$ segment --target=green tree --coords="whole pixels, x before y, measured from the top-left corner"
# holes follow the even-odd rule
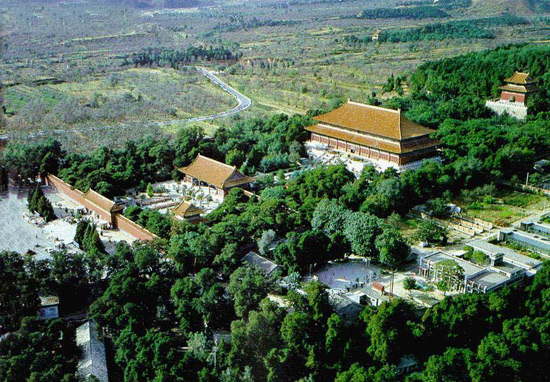
[[[22,322],[20,330],[10,335],[0,343],[0,380],[7,382],[27,381],[38,382],[58,381],[67,382],[75,382],[80,381],[76,375],[77,365],[81,350],[76,346],[74,329],[62,320],[53,320],[43,321],[36,317],[26,317]]]
[[[397,364],[402,357],[410,353],[414,342],[412,330],[410,323],[414,320],[414,310],[412,306],[404,300],[398,299],[394,299],[389,302],[382,303],[374,314],[370,315],[368,311],[364,310],[361,316],[367,325],[366,332],[370,340],[370,345],[367,350],[374,360],[382,363]]]
[[[346,220],[344,228],[344,233],[349,243],[354,254],[371,258],[377,255],[375,244],[376,237],[382,233],[381,223],[380,219],[373,215],[357,212],[350,215]]]
[[[438,243],[444,245],[447,243],[448,237],[448,230],[444,227],[439,226],[435,222],[424,220],[420,224],[418,230],[415,235],[418,240],[423,241],[430,243]]]
[[[312,227],[316,229],[324,230],[327,234],[331,235],[336,232],[341,232],[346,223],[346,221],[351,214],[351,211],[347,210],[334,200],[325,199],[319,202],[319,203],[315,209],[311,223]]]
[[[147,185],[146,192],[146,193],[150,198],[154,196],[154,191],[153,187],[150,183]]]
[[[14,252],[0,251],[0,282],[0,334],[12,331],[17,330],[23,317],[36,315],[39,305],[39,301],[37,291],[37,281],[31,278],[25,269],[25,264],[22,256]]]
[[[231,275],[228,289],[233,298],[234,302],[235,313],[240,317],[246,317],[250,311],[257,309],[260,303],[267,295],[270,290],[274,285],[273,280],[266,277],[259,268],[249,267],[241,267],[234,271]]]
[[[412,277],[408,277],[404,279],[403,284],[404,289],[409,290],[414,289],[417,287],[415,279]]]
[[[261,254],[264,255],[267,253],[267,250],[272,241],[275,239],[276,235],[275,231],[271,230],[268,230],[263,232],[261,237],[258,241],[258,249]]]
[[[279,332],[284,314],[284,311],[268,300],[264,300],[260,305],[258,311],[252,310],[246,318],[234,321],[231,325],[231,348],[230,359],[232,364],[243,366],[250,366],[255,380],[266,380],[267,371],[265,359],[269,352],[279,348],[280,340]]]
[[[472,380],[469,374],[469,369],[473,363],[475,358],[475,354],[471,350],[467,349],[448,348],[442,355],[434,355],[430,357],[426,363],[422,372],[419,376],[419,380],[427,382],[438,382],[443,380],[453,382],[468,382]]]
[[[444,283],[446,288],[452,290],[459,289],[463,284],[464,274],[464,270],[456,261],[452,260],[443,260],[435,263],[434,275],[435,279],[440,282]]]
[[[379,254],[379,261],[393,269],[400,263],[406,260],[410,252],[410,248],[400,233],[395,229],[389,226],[384,228],[381,234],[376,237],[375,242],[375,246]]]

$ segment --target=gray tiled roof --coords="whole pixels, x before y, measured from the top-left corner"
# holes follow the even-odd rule
[[[76,343],[82,349],[82,354],[78,364],[78,374],[84,379],[91,375],[95,376],[101,382],[109,382],[108,375],[104,343],[99,339],[95,322],[89,321],[76,329]]]
[[[270,275],[281,267],[274,262],[264,257],[253,251],[250,251],[247,255],[243,257],[242,262],[254,267],[258,268],[267,275]]]

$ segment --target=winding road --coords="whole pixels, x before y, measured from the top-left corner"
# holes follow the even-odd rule
[[[164,126],[169,125],[175,122],[196,122],[212,120],[232,116],[246,110],[252,106],[252,101],[248,98],[224,82],[212,72],[203,67],[195,66],[189,68],[194,68],[200,73],[205,76],[211,81],[230,94],[237,100],[238,104],[237,106],[227,111],[210,115],[185,119],[151,122],[147,123],[158,126]],[[95,131],[99,130],[129,128],[135,125],[133,123],[125,123],[123,124],[111,125],[92,127],[69,129],[70,130],[57,129],[45,131],[40,131],[28,134],[26,136],[31,138],[59,134],[77,133],[90,130]],[[0,140],[4,140],[9,138],[9,134],[0,135]]]

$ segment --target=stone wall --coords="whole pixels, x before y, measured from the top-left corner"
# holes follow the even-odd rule
[[[527,109],[524,105],[506,102],[496,101],[486,101],[486,107],[490,109],[494,112],[499,115],[506,113],[513,117],[517,119],[525,119],[527,115]]]

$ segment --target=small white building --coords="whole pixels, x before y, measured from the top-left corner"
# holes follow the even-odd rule
[[[55,319],[59,318],[59,298],[56,296],[39,296],[41,303],[38,313],[39,318],[42,320],[46,320]]]

